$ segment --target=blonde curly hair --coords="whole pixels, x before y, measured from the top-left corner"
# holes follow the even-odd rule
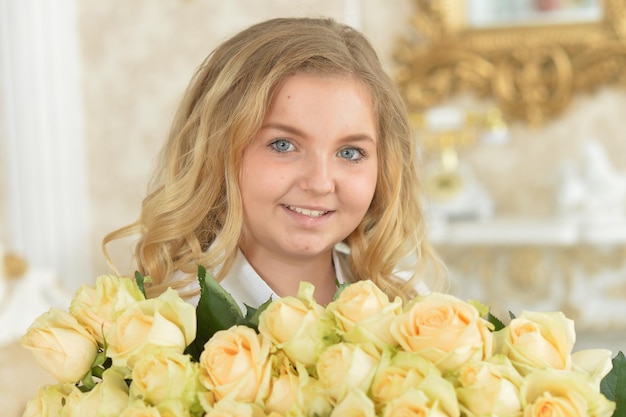
[[[350,248],[347,264],[355,280],[370,279],[391,296],[410,297],[418,281],[425,281],[432,290],[440,288],[444,282],[441,265],[428,240],[420,202],[421,188],[416,169],[417,151],[405,105],[393,82],[384,70],[374,49],[362,33],[327,18],[277,18],[253,25],[232,37],[212,52],[198,68],[187,89],[174,119],[147,196],[143,201],[140,218],[136,222],[108,234],[103,241],[103,251],[115,271],[105,245],[114,240],[134,235],[140,235],[134,250],[138,271],[153,278],[148,290],[152,296],[170,287],[180,290],[196,278],[197,265],[202,265],[211,271],[219,269],[215,278],[221,280],[231,267],[236,256],[243,223],[243,212],[238,179],[243,152],[260,127],[273,95],[281,81],[295,73],[304,71],[319,74],[347,74],[360,80],[372,95],[378,131],[378,178],[371,206],[359,225],[344,241]],[[168,280],[176,269],[188,274],[187,278],[174,282]],[[394,275],[400,264],[411,276],[400,279]]]

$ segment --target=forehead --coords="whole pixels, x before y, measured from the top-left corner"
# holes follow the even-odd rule
[[[375,117],[375,110],[374,101],[369,88],[356,76],[346,73],[329,74],[305,71],[293,74],[286,77],[277,84],[268,106],[268,113],[284,106],[292,105],[295,101],[300,105],[306,101],[323,105],[324,99],[343,100],[348,104],[352,101],[367,109]]]
[[[354,86],[361,90],[372,101],[372,95],[369,86],[361,79],[356,75],[346,72],[326,72],[309,69],[305,69],[286,76],[276,84],[270,102],[275,98],[277,94],[287,88],[299,87],[313,84],[318,85],[323,84],[325,80],[328,83],[334,83],[347,86]]]

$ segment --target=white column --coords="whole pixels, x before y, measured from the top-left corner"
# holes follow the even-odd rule
[[[6,166],[0,167],[8,180],[8,211],[10,225],[8,246],[25,255],[29,263],[40,268],[48,268],[58,276],[60,283],[70,292],[91,279],[90,230],[89,223],[85,143],[83,121],[79,43],[75,0],[0,0],[0,69],[6,130],[0,137],[4,139]]]

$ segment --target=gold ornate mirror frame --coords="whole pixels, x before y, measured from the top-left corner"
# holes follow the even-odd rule
[[[557,116],[569,105],[574,94],[580,92],[591,92],[601,85],[612,84],[626,85],[626,0],[604,0],[602,4],[602,18],[599,22],[537,26],[498,27],[482,29],[470,28],[464,13],[466,0],[413,0],[416,12],[409,20],[414,36],[399,40],[393,56],[398,68],[396,79],[411,110],[418,113],[462,91],[474,92],[481,98],[493,98],[508,120],[524,121],[537,125]]]

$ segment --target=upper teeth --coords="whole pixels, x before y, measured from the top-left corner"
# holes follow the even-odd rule
[[[306,216],[313,217],[319,217],[324,215],[329,212],[328,211],[316,210],[311,210],[303,208],[292,206],[288,206],[289,209],[297,213],[302,214]]]

